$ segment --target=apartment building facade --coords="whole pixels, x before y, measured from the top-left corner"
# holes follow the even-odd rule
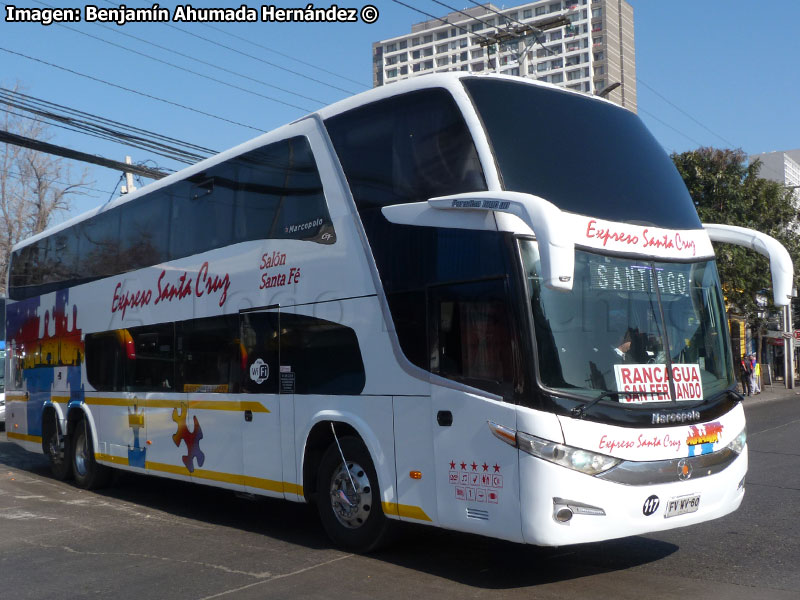
[[[433,72],[464,71],[479,73],[501,73],[545,81],[584,93],[597,94],[605,91],[609,99],[633,112],[637,110],[633,11],[626,0],[540,0],[511,7],[499,7],[491,3],[460,10],[413,25],[410,33],[372,43],[374,87]]]
[[[759,174],[760,177],[780,183],[788,187],[793,188],[794,192],[795,204],[800,208],[800,149],[787,151],[778,151],[753,155],[748,158],[750,163],[757,159],[761,160],[762,164]]]

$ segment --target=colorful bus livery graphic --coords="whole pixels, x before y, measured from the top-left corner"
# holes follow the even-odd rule
[[[689,452],[688,456],[692,456],[708,454],[714,451],[714,445],[720,441],[723,425],[718,422],[712,422],[699,426],[690,426],[690,434],[686,441]]]
[[[11,362],[9,386],[27,393],[26,413],[27,421],[26,439],[33,441],[40,439],[42,434],[42,407],[48,402],[83,402],[84,390],[81,380],[81,365],[85,354],[81,330],[77,327],[78,307],[69,303],[69,289],[7,305],[6,321],[9,358]],[[12,439],[17,433],[9,430],[9,435]]]
[[[7,315],[7,336],[9,343],[14,345],[16,349],[15,355],[21,361],[18,367],[24,370],[40,367],[71,366],[79,367],[84,353],[81,330],[76,327],[78,313],[77,306],[68,304],[70,290],[62,290],[54,294],[54,305],[49,308],[39,301],[53,296],[47,295],[8,305]]]

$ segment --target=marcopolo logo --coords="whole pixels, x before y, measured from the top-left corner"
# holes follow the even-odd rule
[[[268,365],[259,357],[250,367],[250,377],[255,383],[260,384],[268,379],[270,370]]]
[[[649,516],[653,514],[657,511],[660,502],[658,496],[652,495],[646,499],[643,505],[643,509],[642,511],[645,516]]]

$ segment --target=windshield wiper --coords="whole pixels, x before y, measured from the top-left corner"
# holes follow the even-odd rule
[[[584,418],[586,415],[588,410],[598,403],[602,399],[615,395],[633,396],[634,395],[654,395],[661,394],[661,392],[649,391],[626,391],[604,390],[601,394],[586,403],[571,409],[571,416],[579,418]]]

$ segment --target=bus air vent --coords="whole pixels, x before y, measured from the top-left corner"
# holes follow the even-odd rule
[[[468,508],[467,507],[466,512],[468,518],[482,520],[489,520],[489,515],[488,511],[480,509]]]

